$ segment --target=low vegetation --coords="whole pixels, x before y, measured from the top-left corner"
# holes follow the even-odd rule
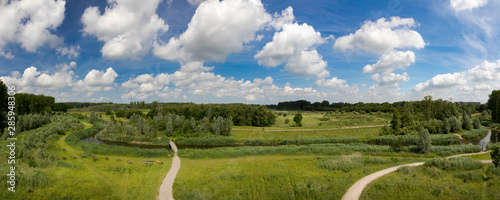
[[[487,134],[488,134],[489,130],[485,127],[481,127],[481,128],[473,130],[468,131],[463,134],[462,137],[468,140],[473,139],[475,139],[483,137]]]

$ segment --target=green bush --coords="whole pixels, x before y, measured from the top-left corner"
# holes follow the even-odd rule
[[[475,160],[470,159],[472,158],[457,157],[453,157],[455,158],[434,158],[425,162],[424,166],[431,167],[436,167],[445,170],[473,170],[482,168],[483,164],[482,165],[481,161]]]
[[[469,181],[478,182],[482,182],[484,180],[482,175],[480,173],[474,172],[456,172],[458,173],[453,173],[454,177],[461,179],[465,182]]]
[[[201,137],[185,138],[181,137],[181,138],[174,139],[176,144],[185,145],[197,145],[208,146],[215,145],[213,146],[222,145],[231,145],[236,143],[236,141],[234,138],[222,137],[208,137],[210,138]]]
[[[371,140],[369,143],[381,145],[402,146],[414,145],[416,144],[418,140],[418,136],[416,135],[386,135],[384,136],[380,136]],[[431,135],[432,144],[435,145],[451,145],[460,144],[460,141],[458,137],[453,135],[439,134],[437,135]]]
[[[490,130],[485,127],[481,127],[480,129],[476,129],[474,130],[468,131],[462,135],[463,138],[468,139],[473,139],[480,138],[486,135],[489,131]]]

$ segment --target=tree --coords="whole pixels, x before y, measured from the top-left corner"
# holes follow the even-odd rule
[[[417,143],[417,146],[420,152],[425,154],[429,152],[432,145],[431,142],[431,140],[429,132],[428,133],[427,129],[421,128],[418,133],[419,137],[419,139]]]
[[[466,130],[468,130],[472,129],[473,125],[472,123],[473,123],[469,115],[465,112],[464,113],[462,119],[462,128]]]
[[[396,134],[400,134],[401,131],[400,130],[401,122],[399,118],[399,116],[396,112],[393,116],[393,117],[390,123],[394,133]]]
[[[96,121],[98,117],[98,115],[97,115],[93,112],[92,111],[89,118],[89,122],[92,124],[94,124]]]
[[[7,120],[8,104],[7,106],[8,98],[7,87],[0,79],[0,102],[5,105],[0,105],[0,131],[4,130],[5,127],[7,127]]]
[[[450,131],[454,133],[460,132],[461,130],[461,126],[460,119],[454,116],[448,119],[448,120],[450,127]]]
[[[166,135],[168,136],[172,136],[173,132],[172,122],[170,120],[167,122],[166,129]]]
[[[473,118],[473,128],[475,129],[479,129],[481,127],[481,123],[479,119],[480,118],[475,117],[477,118]]]
[[[303,118],[301,114],[302,113],[297,113],[294,117],[293,119],[297,126],[301,127],[302,126],[302,122],[301,124]]]
[[[493,147],[491,152],[490,153],[492,160],[493,163],[497,169],[500,163],[500,145],[497,145]]]
[[[488,108],[491,112],[492,121],[496,122],[500,122],[500,90],[495,90],[489,95],[489,99],[487,103],[488,104]]]

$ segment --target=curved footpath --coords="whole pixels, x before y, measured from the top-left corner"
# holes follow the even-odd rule
[[[418,162],[416,163],[406,164],[393,167],[378,171],[362,178],[352,185],[345,194],[342,199],[345,200],[358,200],[362,193],[362,192],[367,185],[372,182],[385,175],[395,171],[399,168],[405,166],[410,166],[410,167],[423,165],[425,163],[423,162]],[[480,152],[478,153],[472,153],[455,155],[447,157],[448,158],[475,155],[487,153],[489,152]],[[490,160],[481,160],[482,163],[492,163],[492,161]]]
[[[180,168],[181,162],[180,164],[180,159],[177,154],[178,149],[177,148],[174,142],[170,141],[169,143],[171,147],[174,151],[175,152],[171,168],[170,170],[163,181],[161,186],[160,189],[158,199],[161,200],[170,200],[174,199],[172,193],[172,189],[175,177],[178,172]]]

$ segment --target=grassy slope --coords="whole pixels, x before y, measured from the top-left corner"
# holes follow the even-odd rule
[[[463,170],[449,171],[442,170],[434,167],[414,167],[402,172],[398,171],[387,175],[368,185],[364,191],[360,199],[449,199],[499,199],[500,195],[498,188],[500,184],[500,176],[492,177],[484,181],[473,181],[469,180],[465,181],[462,179],[454,177],[454,174],[466,173],[470,173],[474,174],[478,177],[482,177],[487,164],[483,169],[468,171]]]

